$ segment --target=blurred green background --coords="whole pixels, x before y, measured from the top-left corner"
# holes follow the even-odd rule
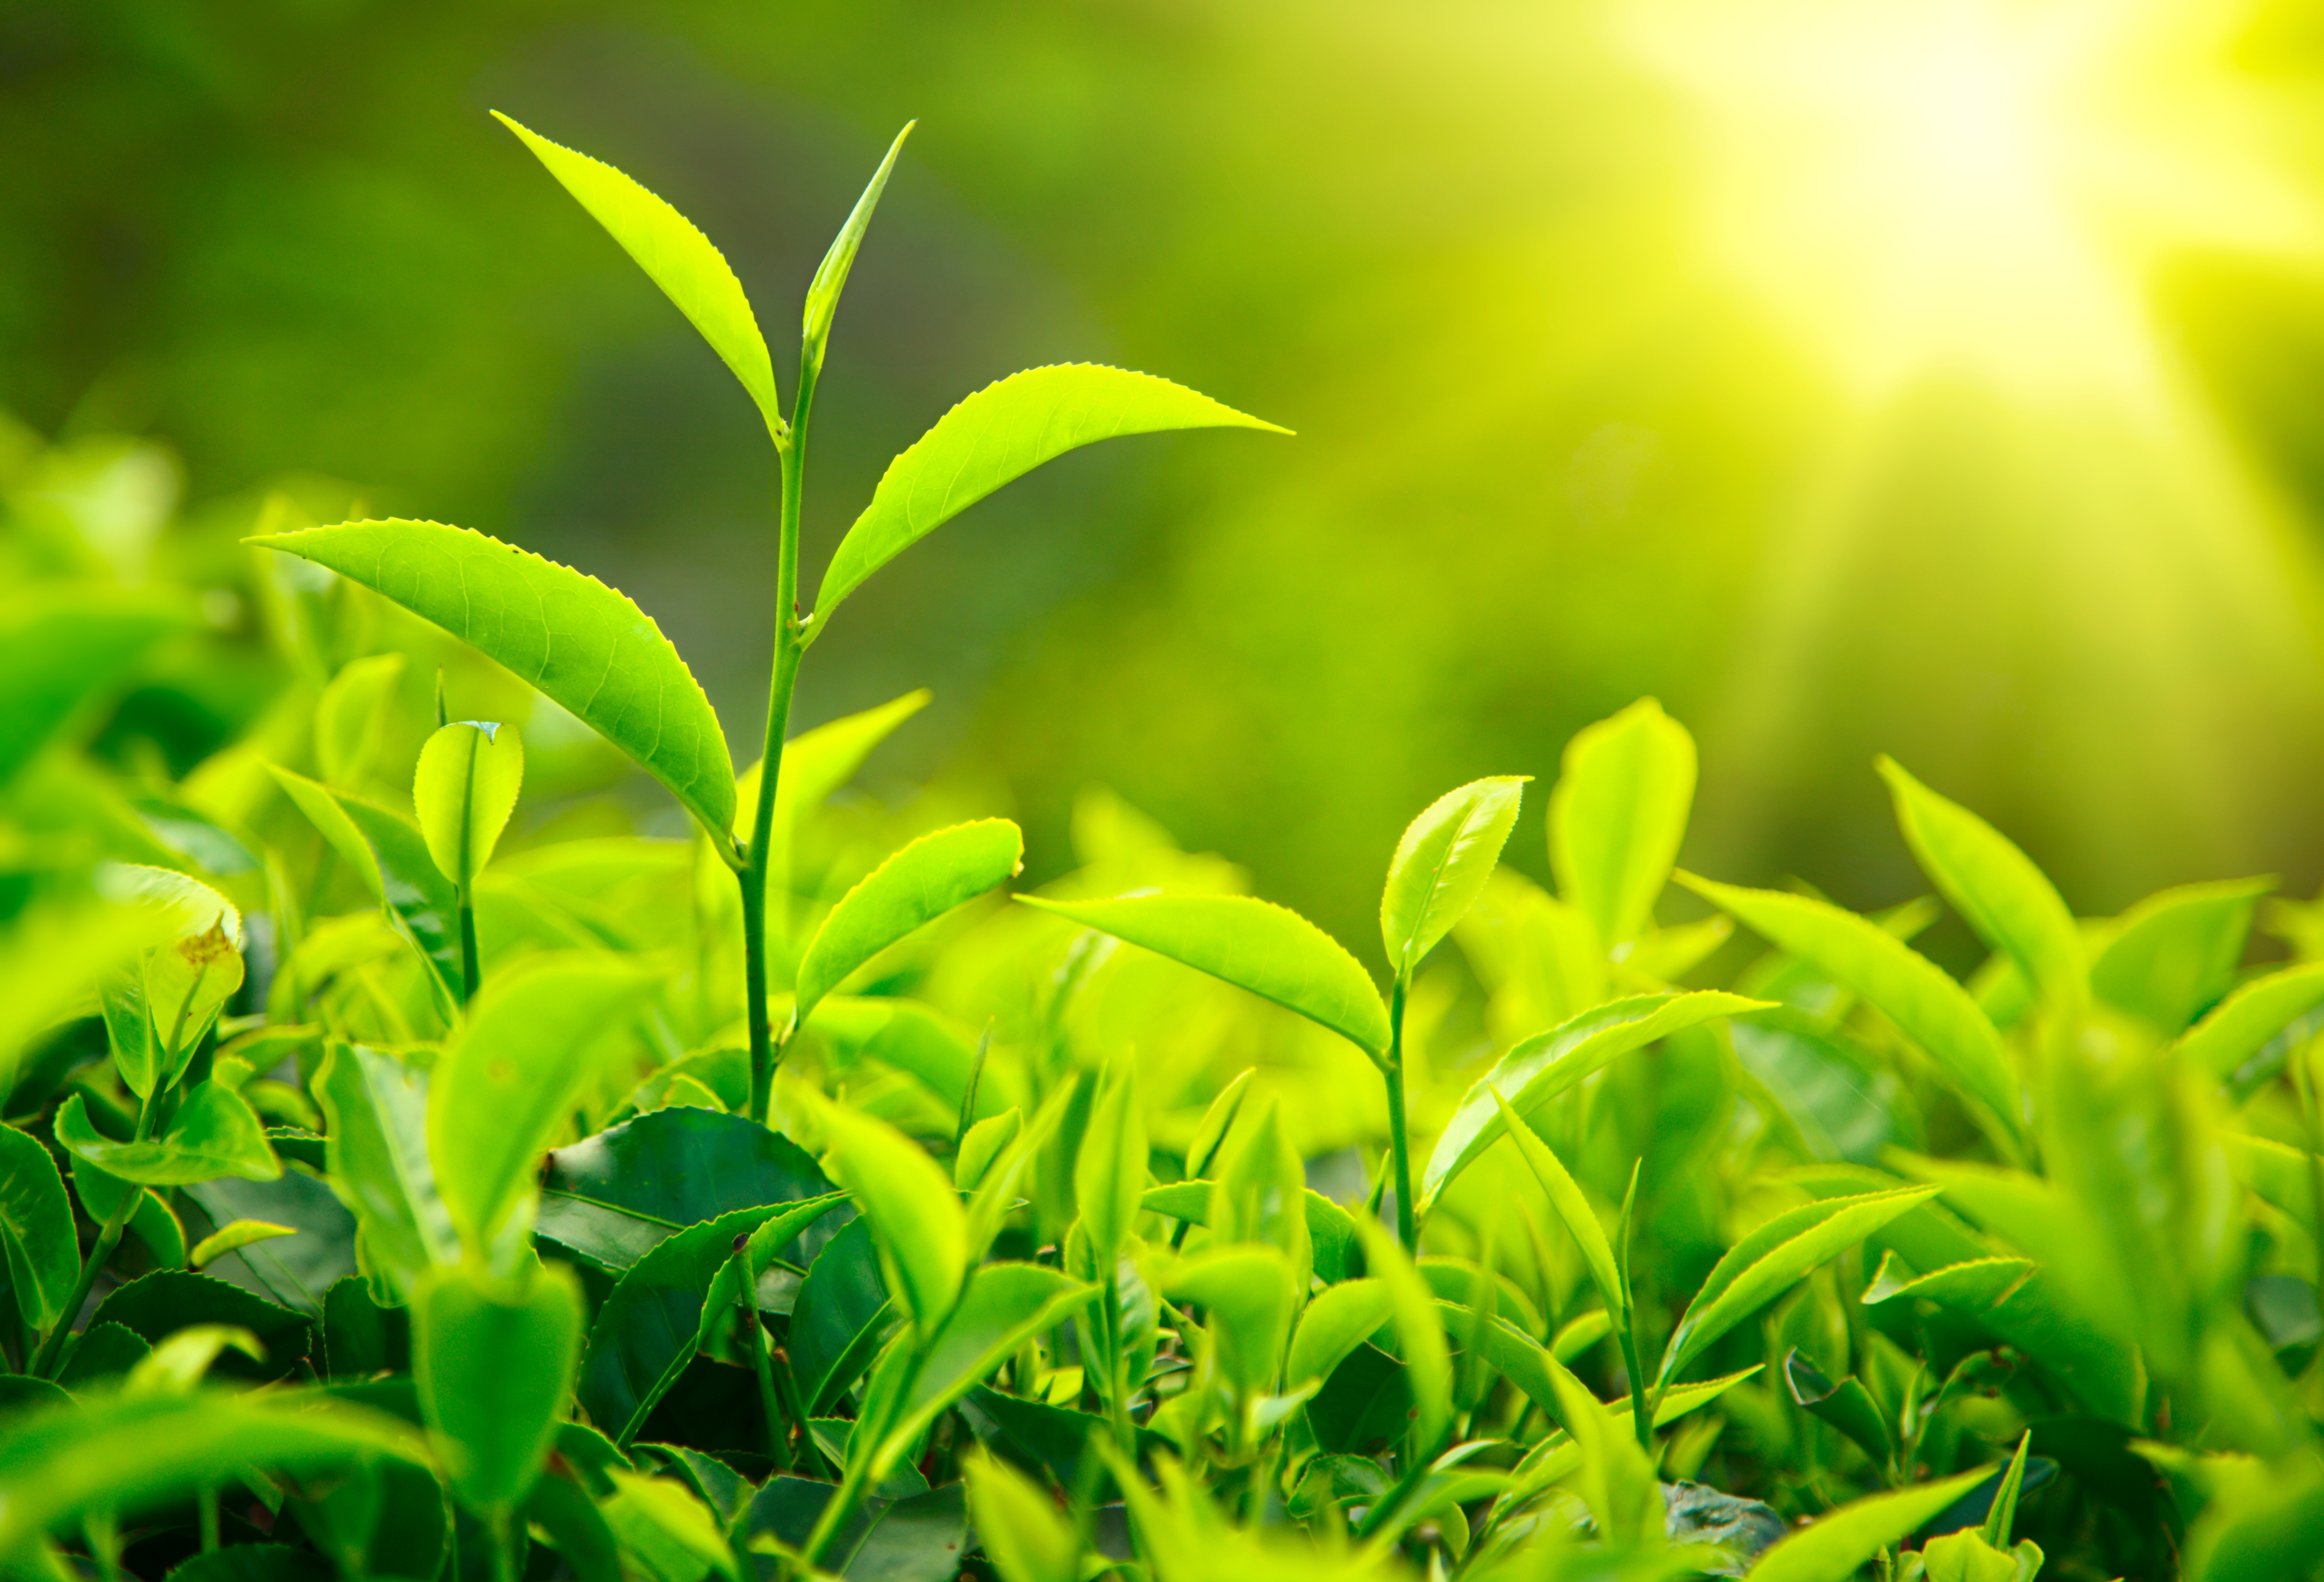
[[[807,584],[892,455],[965,391],[1022,365],[1090,358],[1164,373],[1300,432],[1146,439],[1069,456],[970,514],[879,576],[814,652],[795,717],[804,725],[929,684],[937,702],[876,761],[875,782],[940,781],[1027,822],[1034,878],[1065,869],[1073,797],[1101,782],[1359,943],[1402,823],[1443,788],[1489,771],[1551,777],[1572,731],[1646,693],[1691,726],[1703,751],[1689,866],[1748,882],[1794,873],[1858,906],[1918,888],[1869,761],[1883,750],[2014,832],[2089,915],[2175,880],[2270,870],[2306,891],[2323,871],[2324,640],[2316,569],[2324,509],[2324,33],[2311,7],[1932,0],[1383,5],[1310,0],[594,5],[82,0],[0,9],[0,407],[40,437],[151,436],[179,460],[103,474],[132,513],[181,495],[202,520],[235,525],[284,477],[332,478],[369,510],[457,521],[581,566],[634,595],[696,666],[747,760],[770,644],[772,461],[746,399],[679,317],[485,110],[618,163],[696,220],[733,261],[778,352],[823,247],[898,124],[921,118],[850,285],[816,412]],[[1511,850],[1544,872],[1537,812]]]

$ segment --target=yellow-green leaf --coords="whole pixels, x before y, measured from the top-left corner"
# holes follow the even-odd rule
[[[1849,1582],[1877,1552],[1908,1535],[1991,1475],[1992,1467],[1984,1467],[1937,1481],[1860,1499],[1829,1512],[1767,1550],[1747,1574],[1745,1582]]]
[[[1475,903],[1491,872],[1518,814],[1526,776],[1483,778],[1457,788],[1436,800],[1407,826],[1391,860],[1380,909],[1383,941],[1393,973],[1406,976]]]
[[[1696,751],[1691,735],[1649,696],[1579,732],[1567,743],[1549,812],[1550,857],[1560,897],[1591,918],[1605,948],[1636,937],[1649,924],[1654,903],[1668,878],[1688,822],[1696,777]]]
[[[904,143],[917,124],[908,122],[898,134],[818,267],[805,298],[802,318],[802,359],[805,369],[820,370],[837,305],[852,265]]]
[[[328,566],[471,644],[580,718],[641,765],[722,842],[733,823],[735,800],[732,761],[718,721],[700,686],[656,624],[626,596],[584,574],[476,532],[427,520],[356,521],[247,539]]]
[[[413,802],[429,854],[443,875],[465,888],[484,867],[516,805],[523,773],[523,745],[516,728],[504,724],[464,722],[441,727],[423,744],[414,778]]]
[[[1070,902],[1021,895],[1017,899],[1148,949],[1255,993],[1338,1033],[1377,1058],[1386,1053],[1390,1038],[1387,1012],[1370,976],[1338,942],[1295,912],[1253,897],[1228,896],[1145,896]]]
[[[816,933],[800,961],[796,985],[794,1020],[803,1025],[821,999],[882,951],[942,915],[1004,882],[1020,869],[1023,847],[1021,832],[1010,820],[988,819],[955,825],[919,838],[890,856],[843,897]]]
[[[968,1263],[968,1227],[954,1189],[926,1151],[883,1121],[836,1106],[827,1106],[823,1119],[831,1145],[830,1169],[854,1197],[872,1228],[889,1287],[923,1337],[933,1335],[958,1300]]]
[[[725,259],[706,236],[673,207],[610,164],[552,143],[496,111],[493,115],[516,133],[575,198],[594,216],[678,307],[735,375],[758,407],[770,436],[785,431],[771,360],[746,295]]]
[[[817,631],[847,596],[895,556],[962,510],[1048,460],[1086,444],[1120,436],[1196,428],[1235,427],[1287,432],[1168,381],[1142,373],[1089,364],[1040,367],[1013,374],[964,399],[888,466],[868,506],[850,529],[825,573],[816,601],[815,621]]]
[[[229,1223],[195,1245],[187,1257],[188,1266],[198,1270],[217,1258],[245,1246],[267,1240],[298,1234],[298,1228],[252,1219],[239,1219]]]

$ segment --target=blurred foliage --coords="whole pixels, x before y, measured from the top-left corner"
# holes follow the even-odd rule
[[[791,300],[890,129],[923,118],[856,278],[806,519],[811,561],[835,543],[890,455],[964,390],[1024,362],[1086,356],[1162,373],[1300,430],[1296,446],[1240,443],[1196,470],[1173,439],[1061,464],[872,588],[801,695],[807,724],[932,683],[929,722],[873,768],[876,784],[941,776],[976,801],[1008,792],[1047,861],[1087,785],[1111,785],[1346,934],[1369,909],[1367,862],[1448,775],[1548,770],[1572,730],[1646,692],[1693,722],[1727,794],[1689,838],[1694,865],[1761,878],[1793,871],[1855,901],[1892,901],[1910,888],[1867,764],[1883,748],[2008,824],[2086,910],[2206,872],[2324,869],[2324,839],[2304,815],[2324,740],[2313,531],[2324,490],[2309,394],[2324,367],[2324,292],[2313,226],[2210,223],[2241,194],[2172,113],[2213,101],[2297,210],[2315,197],[2323,36],[2300,5],[2118,7],[2070,46],[2098,58],[2116,30],[2178,74],[2121,77],[2153,139],[2126,148],[2211,207],[2176,227],[2095,220],[2155,381],[2145,392],[2023,387],[1945,349],[1868,390],[1812,318],[1824,273],[1767,285],[1789,233],[1843,286],[1884,210],[1830,236],[1777,201],[1758,202],[1740,252],[1729,222],[1789,90],[1760,56],[1820,14],[1797,5],[493,5],[417,8],[336,0],[221,5],[91,0],[0,15],[0,405],[92,468],[105,433],[166,435],[180,451],[104,474],[125,521],[180,490],[221,541],[286,474],[339,479],[314,496],[487,529],[622,585],[673,634],[732,724],[763,698],[774,480],[748,438],[755,419],[689,331],[483,114],[491,106],[624,165],[717,235],[759,300]],[[151,732],[179,768],[240,727],[251,694],[216,672]],[[1941,257],[1972,290],[2008,295],[1995,256]],[[1893,0],[1878,17],[2016,15]],[[1990,216],[1932,207],[1933,232],[1976,233]]]

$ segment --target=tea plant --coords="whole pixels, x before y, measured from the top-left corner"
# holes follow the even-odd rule
[[[1992,954],[1965,983],[1913,947],[1936,901],[1858,915],[1805,890],[1745,889],[1674,870],[1696,789],[1692,740],[1649,699],[1572,739],[1541,823],[1554,893],[1502,863],[1526,806],[1522,776],[1462,785],[1420,813],[1386,859],[1375,966],[1102,790],[1076,809],[1072,872],[1009,897],[1024,842],[1008,820],[841,795],[924,694],[791,736],[788,713],[801,659],[849,593],[916,539],[1041,461],[1114,434],[1264,424],[1157,378],[1079,364],[1015,374],[964,400],[892,464],[799,612],[798,526],[811,409],[842,289],[897,157],[892,148],[809,285],[788,411],[751,306],[712,244],[642,187],[510,124],[706,336],[761,411],[776,455],[773,680],[761,765],[737,777],[718,721],[676,650],[627,598],[581,573],[461,528],[394,519],[311,526],[278,497],[236,573],[247,639],[203,634],[201,607],[110,558],[98,449],[58,447],[9,481],[0,626],[1,1085],[0,1566],[26,1577],[866,1578],[1678,1577],[2306,1577],[2324,1559],[2317,1281],[2324,1246],[2315,1020],[2324,1014],[2324,924],[2262,880],[2186,887],[2086,921],[1997,829],[1884,761],[1903,837],[1939,896]],[[176,770],[112,698],[198,683],[234,640],[267,656],[239,739]],[[660,782],[697,826],[687,842],[642,836],[603,788],[602,739]],[[2292,961],[2245,966],[2261,906]],[[188,534],[180,575],[236,563]],[[1673,879],[1709,913],[1658,923]]]

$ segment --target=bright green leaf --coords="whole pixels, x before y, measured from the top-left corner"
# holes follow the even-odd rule
[[[1368,1217],[1357,1219],[1356,1227],[1370,1274],[1382,1281],[1388,1292],[1406,1379],[1415,1404],[1411,1441],[1415,1455],[1432,1456],[1442,1449],[1442,1441],[1452,1422],[1452,1385],[1450,1353],[1436,1301],[1413,1261],[1391,1234]]]
[[[314,758],[322,782],[338,790],[359,792],[387,729],[390,711],[407,661],[402,653],[391,652],[358,658],[345,664],[323,688],[316,703],[313,724]]]
[[[1299,1292],[1292,1264],[1279,1247],[1252,1243],[1220,1246],[1186,1260],[1170,1276],[1167,1290],[1175,1301],[1199,1305],[1221,1375],[1246,1396],[1269,1391],[1282,1364]]]
[[[1284,1375],[1286,1386],[1294,1389],[1312,1379],[1327,1379],[1342,1362],[1392,1317],[1393,1297],[1384,1280],[1368,1276],[1331,1285],[1312,1299],[1302,1313],[1291,1343]]]
[[[1089,1237],[1096,1266],[1102,1270],[1113,1266],[1136,1219],[1147,1178],[1148,1145],[1137,1090],[1135,1068],[1125,1063],[1113,1071],[1101,1089],[1080,1145],[1074,1170],[1074,1183],[1082,1225]]]
[[[1287,432],[1161,378],[1085,363],[1033,368],[1010,376],[963,400],[888,466],[869,505],[850,529],[824,574],[813,616],[818,631],[845,598],[887,562],[960,511],[1048,460],[1088,443],[1121,436],[1185,428],[1234,427]]]
[[[523,772],[523,749],[520,734],[512,725],[469,722],[449,724],[432,733],[420,752],[413,786],[414,808],[429,853],[442,875],[465,888],[484,868],[516,805]]]
[[[1746,1582],[1849,1582],[1877,1552],[1905,1537],[1991,1475],[1990,1467],[1898,1491],[1873,1495],[1840,1506],[1770,1548],[1747,1574]]]
[[[464,980],[457,922],[458,898],[453,884],[436,865],[419,826],[404,815],[346,793],[336,792],[278,766],[268,766],[274,779],[340,856],[360,875],[401,936],[414,949],[430,976],[439,1010],[449,1016]]]
[[[1935,1187],[1913,1187],[1892,1191],[1812,1201],[1773,1216],[1730,1248],[1707,1276],[1671,1336],[1657,1376],[1657,1385],[1668,1384],[1716,1339],[1850,1245],[1861,1240],[1899,1216],[1938,1195]]]
[[[1575,1242],[1614,1326],[1624,1329],[1629,1326],[1628,1293],[1616,1256],[1600,1220],[1562,1162],[1531,1126],[1514,1116],[1494,1092],[1503,1127]]]
[[[2144,899],[2122,915],[2090,966],[2092,990],[2105,1002],[2141,1017],[2166,1034],[2177,1034],[2226,995],[2234,982],[2255,906],[2261,897],[2277,887],[2273,878],[2262,878],[2175,887]]]
[[[892,855],[844,895],[816,932],[801,960],[797,979],[794,1018],[804,1023],[820,999],[882,951],[946,912],[998,886],[1020,869],[1023,848],[1021,832],[1010,821],[988,818],[925,834]]]
[[[2292,1023],[2324,1003],[2324,962],[2310,962],[2271,972],[2243,984],[2178,1039],[2174,1052],[2194,1069],[2225,1081]]]
[[[1563,1366],[1549,1358],[1545,1361],[1558,1404],[1558,1418],[1582,1451],[1580,1491],[1603,1534],[1618,1542],[1633,1544],[1660,1533],[1663,1523],[1663,1500],[1652,1464],[1634,1434],[1609,1416],[1602,1404]]]
[[[654,983],[636,967],[614,956],[573,952],[537,955],[497,978],[473,1005],[466,1024],[441,1054],[430,1074],[427,1123],[429,1152],[445,1208],[470,1251],[479,1253],[493,1243],[517,1201],[532,1189],[534,1169],[579,1099],[598,1079],[597,1053]]]
[[[243,981],[244,924],[240,912],[219,892],[181,872],[146,865],[110,864],[98,872],[98,887],[108,898],[148,915],[160,930],[161,941],[146,951],[132,981],[116,976],[104,987],[102,1004],[116,1064],[125,1086],[143,1099],[175,1082],[213,1018]]]
[[[65,1316],[63,1310],[82,1269],[72,1208],[52,1156],[35,1138],[13,1127],[0,1126],[0,1242],[15,1304],[26,1324],[42,1335]]]
[[[1390,1039],[1387,1012],[1370,976],[1336,940],[1295,912],[1256,898],[1232,896],[1140,896],[1070,903],[1019,894],[1018,899],[1197,969],[1298,1013],[1349,1039],[1375,1058],[1384,1055]]]
[[[839,299],[853,261],[902,147],[917,123],[908,123],[897,136],[818,267],[807,292],[803,310],[802,363],[806,370],[820,370]]]
[[[2070,911],[2046,876],[2014,843],[1975,814],[1928,789],[1892,759],[1883,756],[1876,765],[1890,786],[1898,823],[1923,870],[1988,947],[2006,953],[2053,1004],[2071,1009],[2081,1005],[2088,989],[2080,935]]]
[[[1677,878],[1781,949],[1803,960],[1877,1009],[1932,1057],[1985,1113],[1986,1122],[2014,1152],[2020,1123],[2019,1090],[1992,1025],[1960,984],[1876,923],[1823,901],[1800,896],[1722,885],[1681,872]]]
[[[1653,905],[1669,878],[1690,814],[1697,768],[1694,743],[1683,726],[1665,716],[1655,699],[1646,698],[1576,733],[1564,749],[1561,775],[1553,790],[1549,813],[1550,858],[1561,900],[1580,909],[1595,925],[1601,946],[1609,948],[1639,935],[1650,924]]]
[[[471,1510],[489,1518],[511,1511],[528,1494],[549,1455],[580,1357],[586,1311],[579,1284],[562,1266],[543,1265],[512,1288],[468,1266],[436,1270],[424,1279],[414,1297],[412,1348],[415,1383],[429,1436],[455,1495]]]
[[[129,667],[161,637],[192,623],[195,613],[186,602],[160,591],[50,583],[13,590],[0,608],[0,785],[8,782],[53,735],[116,685]]]
[[[105,1138],[88,1119],[82,1097],[74,1093],[58,1112],[55,1122],[56,1138],[69,1153],[113,1176],[143,1185],[183,1185],[229,1176],[262,1181],[277,1179],[282,1171],[258,1118],[238,1093],[214,1081],[204,1081],[189,1090],[162,1137],[122,1143]]]
[[[547,140],[496,111],[493,115],[516,133],[557,179],[663,290],[735,375],[758,407],[770,436],[785,431],[770,357],[746,296],[727,262],[706,236],[673,207],[613,166]]]
[[[263,1241],[298,1234],[298,1228],[251,1219],[240,1219],[230,1222],[196,1244],[188,1255],[187,1265],[198,1271],[220,1256]]]
[[[1468,1090],[1438,1138],[1423,1173],[1418,1205],[1425,1211],[1454,1179],[1501,1136],[1501,1103],[1526,1117],[1622,1055],[1683,1028],[1711,1019],[1766,1007],[1769,1003],[1718,991],[1640,995],[1602,1005],[1515,1046]]]
[[[334,1040],[314,1081],[312,1089],[327,1121],[326,1156],[329,1180],[355,1215],[374,1267],[384,1270],[399,1293],[408,1298],[425,1269],[457,1255],[456,1234],[443,1205],[427,1154],[428,1076],[385,1053]]]
[[[1518,815],[1526,777],[1499,777],[1476,781],[1443,795],[1416,818],[1404,833],[1390,863],[1380,910],[1383,940],[1392,971],[1400,978],[1407,975],[1477,901]]]
[[[719,840],[733,825],[735,802],[732,761],[719,723],[698,684],[655,623],[629,599],[590,576],[479,533],[426,520],[357,521],[248,539],[329,567],[470,643],[577,716],[641,764]]]
[[[966,1459],[964,1467],[973,1525],[989,1562],[1003,1582],[1080,1582],[1078,1561],[1081,1548],[1073,1530],[1044,1489],[999,1459],[980,1452]]]
[[[888,1285],[924,1338],[934,1333],[959,1297],[968,1259],[966,1219],[954,1191],[933,1160],[911,1140],[881,1121],[851,1110],[829,1106],[824,1112],[834,1174],[856,1199],[872,1226]]]

